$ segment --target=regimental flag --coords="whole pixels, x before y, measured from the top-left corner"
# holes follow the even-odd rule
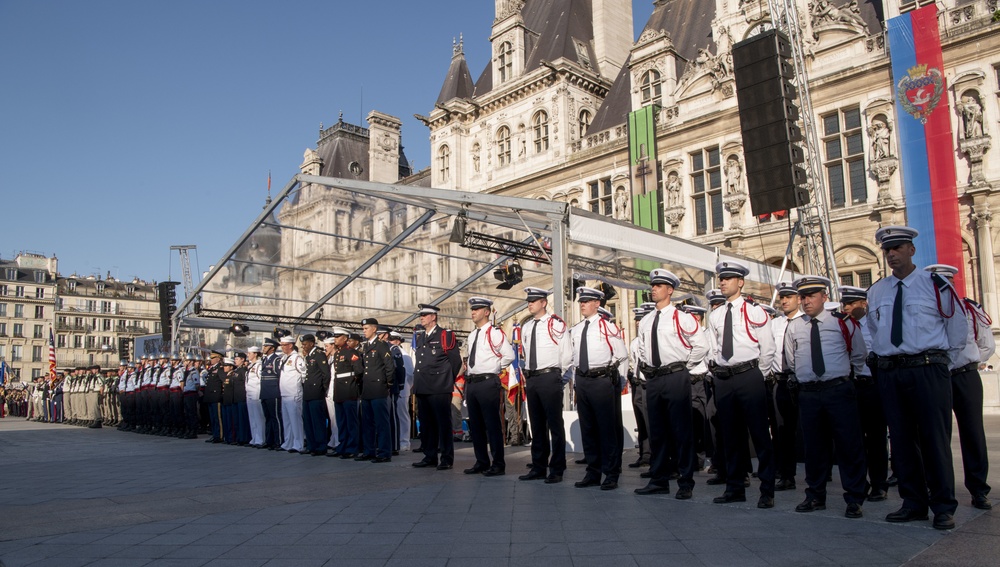
[[[501,379],[507,391],[507,397],[511,404],[517,403],[517,398],[522,388],[521,371],[521,362],[523,353],[521,347],[521,330],[520,325],[514,324],[512,331],[512,345],[515,355],[509,373],[506,369],[501,372]],[[506,377],[502,376],[506,373]]]
[[[8,367],[4,361],[0,360],[0,385],[4,385],[7,379]]]
[[[56,366],[57,368],[56,358],[56,354],[52,329],[50,327],[49,348],[49,378],[50,382],[55,381],[57,378]]]
[[[632,220],[635,225],[660,232],[664,232],[664,220],[662,192],[659,186],[659,178],[657,168],[655,117],[660,107],[655,105],[648,105],[628,114],[628,124],[632,204]]]
[[[900,159],[906,203],[907,224],[919,231],[914,261],[919,267],[942,262],[959,267],[964,265],[962,250],[954,158],[955,150],[950,120],[950,109],[943,68],[943,58],[939,34],[937,6],[932,4],[891,19],[887,23],[893,78],[893,88],[897,101],[900,144]],[[953,282],[960,295],[964,293],[964,270],[960,269]]]

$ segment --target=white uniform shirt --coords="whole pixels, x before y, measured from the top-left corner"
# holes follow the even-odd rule
[[[283,357],[279,379],[279,387],[281,397],[300,401],[303,395],[302,386],[306,373],[306,364],[305,360],[298,351],[294,351],[287,356]]]
[[[795,373],[796,379],[800,382],[814,382],[849,376],[853,365],[854,373],[859,374],[866,369],[865,362],[867,354],[862,334],[852,321],[845,321],[851,341],[851,353],[848,354],[847,344],[841,324],[836,316],[824,309],[814,318],[818,320],[821,345],[825,370],[821,376],[817,376],[813,369],[811,344],[812,318],[804,314],[790,321],[784,338],[784,349],[788,356],[789,369]]]
[[[261,377],[260,379],[261,365],[261,360],[258,359],[249,364],[247,372],[246,389],[248,401],[258,401],[260,397]]]
[[[498,374],[513,362],[514,358],[513,349],[506,339],[502,330],[487,322],[469,336],[468,357],[468,370],[467,375],[488,374]],[[476,351],[475,361],[472,360],[472,351],[474,344]]]
[[[872,351],[881,356],[889,356],[901,354],[916,354],[933,349],[948,351],[950,361],[957,361],[961,350],[966,346],[969,332],[968,322],[964,311],[953,298],[954,290],[949,286],[941,291],[942,314],[938,307],[937,289],[931,274],[916,268],[902,280],[891,274],[873,284],[868,291],[870,312],[866,319],[872,338]],[[891,343],[891,328],[894,303],[898,284],[901,280],[903,285],[903,299],[902,344],[897,347]]]
[[[589,371],[593,371],[611,365],[617,365],[620,376],[624,378],[627,374],[629,361],[626,346],[620,329],[614,324],[610,324],[603,320],[599,314],[594,315],[581,321],[570,329],[570,334],[573,358],[572,367],[579,368],[581,338],[586,322],[590,320],[587,337]]]
[[[741,295],[733,301],[722,305],[713,311],[709,318],[709,327],[715,335],[716,345],[714,359],[719,366],[731,366],[752,360],[758,360],[761,371],[765,372],[772,367],[776,353],[776,347],[770,325],[770,317],[761,306],[747,303]],[[730,303],[732,307],[733,335],[733,354],[729,360],[725,360],[722,355],[725,320]]]
[[[792,354],[784,350],[786,330],[791,320],[802,316],[802,312],[797,309],[790,318],[784,315],[772,319],[771,324],[772,329],[777,352],[769,372],[776,373],[783,372],[790,369]]]
[[[645,315],[639,324],[638,339],[638,361],[653,367],[652,338],[652,329],[657,313],[660,313],[657,329],[657,343],[661,367],[677,362],[683,362],[689,369],[697,365],[709,351],[709,344],[703,335],[699,332],[700,326],[695,316],[678,310],[672,305],[668,305],[662,309],[653,311]]]
[[[537,366],[532,370],[542,370],[552,368],[556,368],[564,373],[572,364],[573,353],[570,341],[565,340],[567,327],[565,323],[547,313],[540,318],[526,322],[522,327],[522,345],[525,356],[521,366],[526,370],[532,369],[528,365],[531,358],[531,351],[532,337],[534,336]]]

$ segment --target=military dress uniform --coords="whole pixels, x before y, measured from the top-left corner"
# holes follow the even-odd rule
[[[505,474],[504,435],[500,414],[504,391],[498,375],[514,361],[513,350],[502,330],[494,326],[487,320],[470,335],[467,349],[468,363],[466,375],[466,401],[469,418],[469,432],[472,440],[476,461],[472,468],[463,471],[467,474],[484,473],[487,477]],[[469,298],[470,309],[492,309],[492,300],[480,297]]]
[[[991,327],[992,321],[979,304],[968,298],[961,298],[960,305],[966,312],[969,327],[967,343],[956,358],[949,363],[953,396],[953,410],[958,428],[964,471],[964,484],[972,496],[972,505],[980,509],[991,509],[992,505],[988,497],[991,488],[987,481],[989,469],[988,454],[983,421],[983,387],[978,365],[993,356],[996,346]],[[925,268],[952,279],[958,268],[939,264]]]
[[[337,424],[338,440],[334,452],[344,459],[356,458],[359,448],[359,417],[358,412],[360,385],[364,372],[364,364],[361,354],[356,350],[345,346],[335,352],[332,358],[332,395],[335,407],[335,416]],[[349,335],[346,330],[336,327],[333,331],[334,336]]]
[[[750,471],[746,470],[746,438],[748,430],[758,457],[761,498],[758,502],[759,508],[773,508],[774,466],[772,442],[768,426],[766,386],[761,368],[771,368],[776,351],[768,314],[759,306],[738,295],[711,313],[709,323],[716,340],[717,347],[712,368],[718,414],[726,451],[727,487],[723,496],[716,498],[715,503],[724,503],[745,501],[744,479]],[[745,277],[750,269],[737,261],[719,262],[715,272],[720,279]]]
[[[305,451],[313,455],[323,455],[327,452],[328,433],[327,422],[328,416],[325,398],[326,392],[330,385],[331,373],[325,352],[316,345],[305,355],[306,371],[302,386],[302,415],[305,438]],[[311,335],[305,335],[302,340],[315,343],[315,338]]]
[[[280,386],[281,356],[275,351],[262,357],[260,368],[260,399],[264,414],[264,447],[273,450],[278,449],[284,440],[283,421],[281,410],[281,393]],[[264,338],[264,345],[273,348],[277,348],[279,343],[271,338]]]
[[[184,433],[182,439],[197,439],[199,416],[198,401],[202,384],[200,371],[195,364],[196,359],[194,355],[189,354],[186,358],[186,367],[182,387],[182,394]]]
[[[223,439],[222,409],[223,385],[224,376],[221,363],[207,367],[204,379],[204,394],[202,400],[208,410],[210,437],[206,442],[211,443],[221,443]]]
[[[171,418],[170,423],[170,435],[179,437],[183,434],[184,426],[183,399],[183,386],[185,375],[185,368],[178,357],[176,365],[171,368],[171,379],[169,387],[169,402]]]
[[[641,370],[646,379],[646,398],[651,450],[650,482],[647,486],[636,490],[637,494],[651,494],[669,492],[669,477],[672,472],[671,460],[675,463],[678,479],[677,499],[690,499],[694,485],[693,474],[696,467],[692,426],[692,389],[690,369],[703,360],[709,350],[709,344],[700,328],[699,322],[693,315],[680,311],[668,302],[662,307],[655,306],[640,322],[637,337],[638,358]],[[679,285],[679,277],[665,269],[655,269],[650,272],[650,285],[666,284],[675,290]]]
[[[862,518],[861,506],[867,494],[865,455],[854,382],[850,376],[864,370],[867,352],[859,326],[842,313],[832,313],[824,309],[814,316],[804,315],[791,319],[784,335],[783,352],[798,385],[800,415],[805,448],[806,500],[796,508],[797,513],[825,509],[827,476],[832,465],[831,457],[835,448],[849,518]],[[824,292],[829,288],[830,280],[819,276],[803,276],[793,283],[801,295]]]
[[[247,405],[247,368],[246,363],[247,357],[246,353],[238,352],[233,355],[236,363],[233,371],[234,375],[234,429],[235,433],[234,440],[238,446],[247,446],[250,442],[250,430],[249,413]]]
[[[576,396],[584,454],[587,470],[584,479],[574,484],[580,488],[600,485],[605,491],[617,488],[621,467],[624,433],[622,425],[621,404],[622,376],[627,372],[628,358],[625,344],[620,331],[615,325],[604,320],[599,313],[582,320],[569,330],[572,343]],[[598,301],[604,298],[603,292],[592,288],[582,287],[577,289],[578,301]]]
[[[798,430],[799,410],[797,402],[789,388],[788,381],[794,377],[783,346],[789,323],[802,315],[801,309],[797,309],[791,316],[783,314],[772,319],[771,324],[775,343],[780,352],[774,358],[767,381],[769,390],[768,407],[772,426],[776,477],[780,479],[775,485],[775,491],[795,489],[795,478],[797,470],[796,445],[796,435]],[[791,282],[778,282],[777,291],[779,296],[798,293]]]
[[[298,453],[304,451],[304,432],[302,414],[303,390],[302,386],[307,370],[306,360],[294,349],[290,354],[282,358],[279,380],[281,399],[281,411],[284,433],[284,438],[281,448],[291,453]],[[294,343],[294,337],[286,336],[279,339],[282,344]]]
[[[265,443],[265,415],[260,396],[261,390],[261,348],[257,346],[248,347],[248,353],[256,353],[256,359],[248,364],[246,388],[247,392],[247,410],[250,434],[250,447],[261,448]]]
[[[222,368],[222,376],[223,386],[221,408],[222,415],[223,441],[227,444],[236,444],[236,381],[235,362],[232,358],[228,358],[223,359]]]
[[[425,458],[412,464],[419,468],[435,466],[439,469],[450,469],[454,462],[454,441],[451,429],[451,398],[456,378],[461,371],[462,361],[454,332],[444,329],[435,323],[416,339],[415,352],[413,394],[417,397],[418,415],[420,426],[421,448]],[[419,313],[436,315],[440,310],[436,306],[421,304]]]
[[[555,315],[546,313],[522,325],[522,347],[525,355],[522,363],[528,413],[531,427],[531,471],[520,478],[527,480],[544,478],[548,484],[560,482],[567,466],[565,449],[566,443],[563,415],[564,382],[563,377],[572,365],[573,354],[571,342],[566,334],[567,326],[563,320]],[[524,289],[528,302],[546,298],[550,292],[537,288],[529,287]]]
[[[951,448],[952,420],[952,388],[949,362],[956,360],[967,343],[968,325],[964,311],[954,302],[955,291],[943,277],[916,269],[910,261],[910,272],[901,279],[891,274],[874,283],[868,290],[870,312],[868,322],[878,374],[877,378],[889,428],[894,472],[899,479],[898,489],[903,501],[901,509],[886,516],[886,521],[903,522],[926,519],[928,507],[935,513],[934,526],[940,529],[954,528],[953,515],[957,507],[954,491],[954,473]],[[875,238],[886,251],[911,243],[918,231],[907,227],[880,227]]]
[[[363,451],[356,459],[377,462],[387,462],[391,460],[392,440],[389,397],[395,376],[395,364],[388,344],[377,337],[377,334],[363,345],[363,357],[364,369],[361,382],[361,406],[362,424],[361,428]],[[361,325],[379,325],[375,319],[365,319]]]

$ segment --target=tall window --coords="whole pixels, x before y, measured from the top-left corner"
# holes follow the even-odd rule
[[[534,135],[534,145],[536,153],[540,153],[549,149],[549,129],[548,116],[545,111],[539,111],[532,117],[532,124]]]
[[[23,357],[23,345],[11,345],[11,362],[20,362]]]
[[[640,91],[641,93],[641,101],[644,105],[651,102],[657,102],[661,96],[661,75],[657,70],[651,69],[644,74],[641,83]]]
[[[35,307],[34,314],[34,318],[39,319],[45,318],[44,317],[44,306],[40,305],[36,306]]]
[[[18,297],[25,297],[25,290],[24,286],[16,286],[15,289],[15,296]]]
[[[596,181],[593,181],[588,184],[589,190],[589,207],[592,212],[609,216],[613,216],[614,212],[613,203],[613,191],[610,177]]]
[[[823,144],[825,152],[825,161],[824,166],[832,207],[837,208],[867,202],[866,177],[864,163],[864,145],[862,137],[862,122],[859,107],[852,107],[822,117],[824,132]]]
[[[498,67],[501,82],[504,82],[513,77],[513,48],[511,42],[504,42],[499,46],[498,53]]]
[[[33,338],[38,339],[43,338],[43,326],[41,325],[33,325]]]
[[[839,273],[841,285],[855,286],[865,288],[871,287],[872,281],[872,274],[871,270],[858,270],[845,273]]]
[[[442,145],[439,149],[438,153],[439,169],[440,180],[444,182],[448,181],[450,177],[450,148],[446,145]]]
[[[14,304],[14,315],[12,315],[16,318],[24,318],[24,305],[22,304]]]
[[[32,353],[31,362],[41,362],[42,358],[42,346],[32,346]]]
[[[691,165],[692,192],[693,196],[695,213],[696,234],[701,235],[722,230],[724,225],[722,193],[721,189],[722,183],[720,163],[720,150],[715,146],[690,155]]]
[[[451,277],[450,268],[450,259],[448,255],[450,252],[450,246],[446,244],[438,246],[438,252],[439,256],[438,261],[438,273],[441,279],[440,281],[446,284],[450,284]]]
[[[503,126],[498,129],[496,137],[497,139],[497,150],[498,166],[504,166],[511,163],[511,139],[510,130],[508,126]]]
[[[36,288],[35,297],[37,299],[44,299],[45,289],[40,287]]]
[[[7,304],[5,303],[0,303],[0,316],[6,317],[7,315]]]
[[[585,136],[588,129],[592,121],[593,116],[590,110],[585,109],[580,112],[578,120],[579,137],[582,138]]]
[[[57,348],[66,348],[66,335],[60,334],[56,337],[56,343]]]
[[[13,337],[20,338],[24,338],[23,323],[14,323],[12,331]]]
[[[5,323],[0,323],[0,337],[8,336],[7,335],[7,323],[3,322]]]

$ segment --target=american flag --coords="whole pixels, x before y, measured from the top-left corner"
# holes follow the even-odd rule
[[[50,381],[54,381],[57,377],[56,368],[56,357],[53,332],[50,327],[49,350],[49,377]]]

